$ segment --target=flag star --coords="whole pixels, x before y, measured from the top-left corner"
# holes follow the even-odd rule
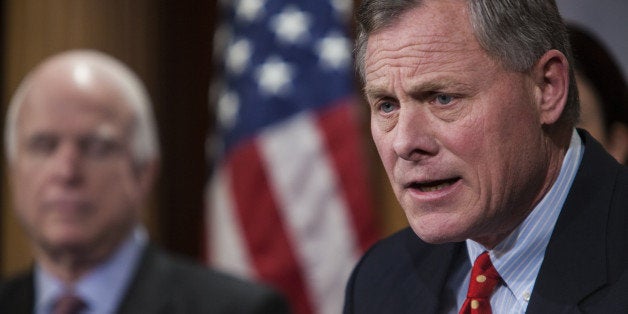
[[[328,68],[337,69],[347,66],[351,60],[351,46],[347,38],[337,33],[333,33],[317,42],[316,48],[322,65]]]
[[[282,94],[288,91],[290,83],[292,80],[294,75],[294,71],[293,67],[277,58],[272,58],[272,57],[259,67],[256,74],[259,86],[262,91],[268,94],[275,95]]]
[[[229,71],[234,74],[239,75],[245,70],[249,63],[253,50],[251,42],[245,39],[240,39],[228,47],[225,59],[226,66]]]
[[[296,43],[307,39],[309,34],[308,30],[311,24],[312,19],[310,15],[291,6],[286,8],[280,13],[273,17],[270,22],[270,26],[280,41],[288,43]]]
[[[237,93],[231,91],[227,91],[221,95],[218,101],[217,116],[219,124],[225,129],[231,129],[235,124],[238,115],[240,104],[239,98]]]
[[[236,14],[238,18],[247,22],[253,21],[259,17],[259,15],[263,13],[263,9],[265,5],[265,0],[240,0],[237,6],[236,10]]]
[[[353,2],[354,1],[348,0],[331,0],[331,4],[335,11],[339,13],[342,16],[349,16],[352,10]]]

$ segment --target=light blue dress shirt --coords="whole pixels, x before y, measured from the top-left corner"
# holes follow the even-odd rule
[[[142,252],[148,241],[146,230],[138,226],[111,257],[95,269],[84,276],[72,287],[66,287],[63,282],[53,276],[38,265],[35,265],[35,314],[49,314],[56,300],[67,291],[72,291],[86,303],[87,307],[82,313],[89,314],[113,314],[122,300],[138,265]]]
[[[492,250],[488,250],[493,264],[505,283],[498,286],[490,300],[492,311],[496,314],[506,313],[510,314],[525,313],[528,305],[537,276],[544,258],[544,254],[556,222],[574,179],[581,161],[584,150],[580,137],[574,128],[569,148],[566,154],[559,174],[555,182],[549,191],[520,225],[506,238]],[[465,300],[470,278],[471,266],[477,257],[486,250],[481,244],[471,240],[466,240],[470,264],[466,264],[455,272],[448,282],[447,287],[456,296],[455,307],[448,307],[445,313],[457,313]]]

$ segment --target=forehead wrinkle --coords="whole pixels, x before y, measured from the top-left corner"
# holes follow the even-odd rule
[[[470,49],[476,49],[480,47],[474,35],[467,30],[461,29],[446,29],[438,30],[413,27],[412,25],[405,26],[402,24],[397,23],[371,34],[367,43],[367,49],[366,67],[373,66],[368,63],[375,59],[380,61],[385,59],[398,60],[404,55],[410,58],[420,58],[429,57],[429,53],[454,53],[458,52],[463,53]],[[405,29],[411,31],[404,34],[399,33]],[[376,69],[382,66],[377,65]]]
[[[386,80],[386,76],[395,76],[392,72],[396,72],[401,78],[414,80],[424,75],[436,72],[458,72],[461,70],[473,67],[473,62],[461,62],[460,54],[468,55],[469,50],[466,44],[441,40],[428,43],[412,43],[396,49],[384,49],[374,52],[368,59],[366,71],[366,81],[367,85],[374,84],[381,79]],[[375,88],[365,86],[365,92],[374,92]],[[385,56],[377,58],[381,55]]]
[[[471,53],[477,50],[483,50],[472,31],[466,10],[466,6],[456,2],[425,2],[430,6],[434,5],[438,6],[442,5],[449,10],[464,10],[463,14],[439,15],[425,11],[426,7],[418,8],[408,11],[400,16],[398,20],[383,28],[372,33],[367,43],[367,51],[365,63],[365,93],[373,94],[386,93],[386,88],[393,88],[396,80],[401,80],[403,85],[409,86],[410,81],[419,84],[432,78],[447,77],[447,72],[456,73],[466,70],[476,72],[482,70],[473,68],[475,61],[469,59],[468,55],[484,55]]]

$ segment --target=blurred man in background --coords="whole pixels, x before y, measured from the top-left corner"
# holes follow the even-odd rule
[[[628,164],[628,88],[624,77],[618,64],[604,45],[588,31],[575,25],[568,25],[569,36],[574,54],[575,63],[574,67],[579,94],[581,109],[581,119],[579,126],[590,132],[593,137],[600,141],[613,157],[623,164]]]
[[[81,50],[67,52],[51,57],[33,70],[19,86],[9,106],[5,129],[5,149],[15,211],[31,241],[36,262],[32,270],[0,285],[0,313],[283,313],[287,310],[281,298],[267,288],[235,279],[172,256],[150,244],[140,222],[141,211],[158,172],[159,154],[157,132],[149,98],[143,85],[132,71],[115,59],[98,52]]]

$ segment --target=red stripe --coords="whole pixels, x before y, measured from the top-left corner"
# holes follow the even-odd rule
[[[379,232],[376,227],[374,213],[374,202],[369,177],[366,171],[368,159],[362,142],[363,134],[360,130],[357,117],[358,111],[355,98],[347,98],[333,104],[326,109],[320,112],[318,122],[323,133],[328,151],[331,156],[346,200],[350,209],[349,213],[360,248],[363,252],[379,238]]]
[[[233,150],[228,159],[228,169],[231,180],[235,204],[236,216],[241,224],[248,247],[249,252],[258,275],[261,279],[275,287],[287,296],[292,306],[294,313],[309,314],[313,312],[311,302],[306,292],[307,288],[304,282],[302,268],[297,261],[292,249],[293,245],[284,228],[284,222],[279,214],[276,202],[272,191],[269,186],[266,170],[263,165],[254,141],[250,141]]]

